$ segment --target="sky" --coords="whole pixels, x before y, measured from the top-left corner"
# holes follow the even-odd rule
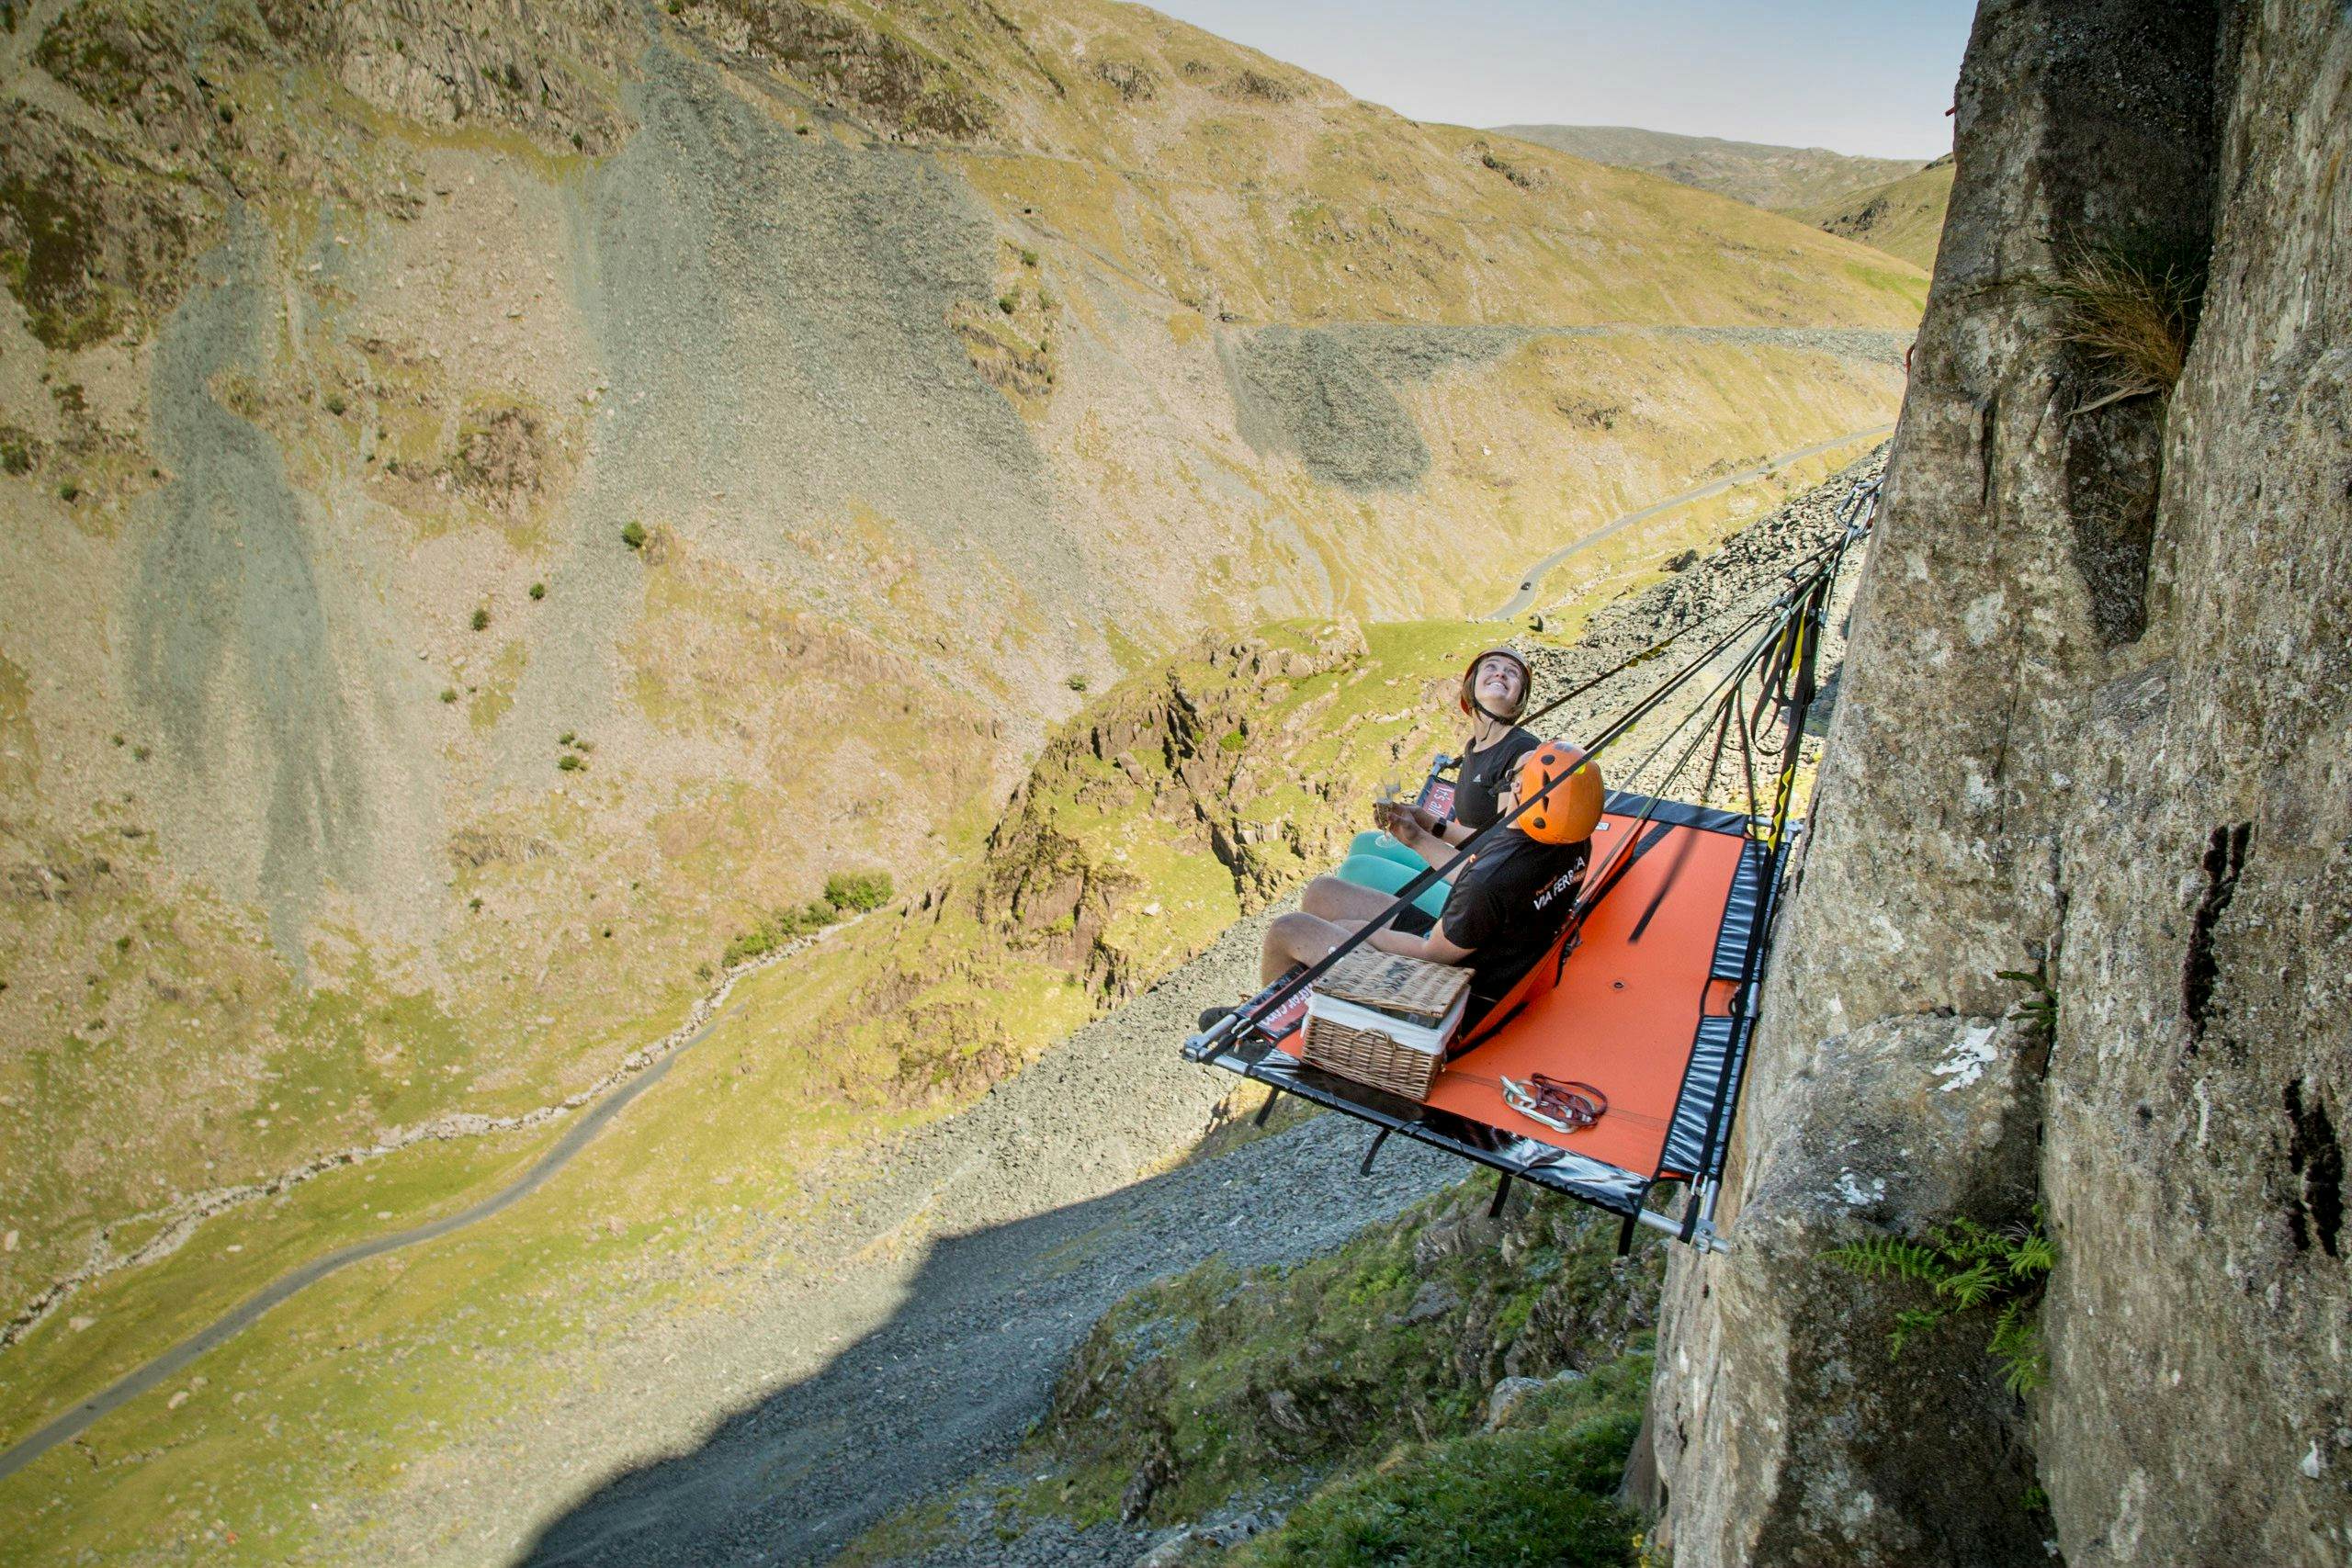
[[[1947,118],[1975,0],[1147,0],[1156,9],[1338,82],[1351,93],[1416,118],[1480,127],[1531,123],[1616,125],[1888,157],[1929,158],[1950,150],[1951,123]]]

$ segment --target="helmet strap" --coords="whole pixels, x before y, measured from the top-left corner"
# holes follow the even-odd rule
[[[1487,707],[1474,689],[1470,697],[1471,704],[1476,715],[1495,727],[1495,735],[1506,733],[1517,723],[1517,716],[1498,713]],[[1486,725],[1476,725],[1477,729],[1486,729]]]

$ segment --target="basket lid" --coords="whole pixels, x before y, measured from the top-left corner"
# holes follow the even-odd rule
[[[1320,994],[1393,1014],[1425,1019],[1434,1023],[1443,1020],[1471,980],[1467,968],[1434,964],[1366,948],[1347,954],[1317,979],[1312,988]]]

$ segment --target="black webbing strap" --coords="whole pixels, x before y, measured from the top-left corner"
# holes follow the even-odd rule
[[[1487,1213],[1487,1217],[1490,1219],[1498,1218],[1502,1214],[1510,1191],[1513,1179],[1512,1172],[1499,1169],[1494,1194]]]
[[[1734,704],[1731,710],[1737,722],[1742,761],[1742,769],[1748,807],[1747,816],[1751,832],[1760,813],[1755,773],[1755,750],[1750,728],[1741,705]]]
[[[1677,1233],[1679,1240],[1691,1242],[1703,1218],[1701,1196],[1713,1175],[1718,1155],[1736,1123],[1736,1098],[1734,1076],[1737,1056],[1754,1028],[1754,987],[1758,984],[1780,899],[1787,850],[1785,829],[1792,802],[1793,778],[1802,752],[1801,738],[1817,691],[1817,658],[1834,581],[1848,547],[1866,532],[1869,519],[1859,513],[1818,579],[1807,586],[1789,630],[1801,640],[1794,647],[1782,761],[1775,789],[1773,813],[1765,836],[1769,859],[1759,884],[1758,907],[1733,998],[1734,1029],[1725,1049],[1725,1071],[1691,1175],[1693,1184]]]

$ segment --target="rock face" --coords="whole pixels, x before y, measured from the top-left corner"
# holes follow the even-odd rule
[[[1723,1205],[1737,1249],[1674,1269],[1652,1415],[1665,1526],[1677,1563],[2342,1563],[2352,1538],[2352,1412],[2341,1374],[2352,1318],[2338,1133],[2352,1089],[2341,1021],[2352,984],[2352,810],[2344,750],[2352,723],[2352,184],[2341,176],[2352,130],[2352,17],[2340,6],[2028,3],[1984,6],[1960,85],[1958,183],[1864,581],[1800,890],[1788,910]],[[1950,1324],[1888,1359],[1887,1326],[1914,1287],[1860,1280],[1820,1255],[1875,1232],[1919,1235],[1953,1218],[2017,1223],[2043,1204],[2059,1260],[2040,1311],[2049,1379],[2021,1400],[2003,1389],[1981,1332]],[[2171,394],[2124,397],[2068,333],[2048,280],[2125,247],[2210,263],[2210,283],[2184,373]],[[2022,1007],[2035,991],[1999,972],[2043,972],[2057,999],[2052,1030]]]

